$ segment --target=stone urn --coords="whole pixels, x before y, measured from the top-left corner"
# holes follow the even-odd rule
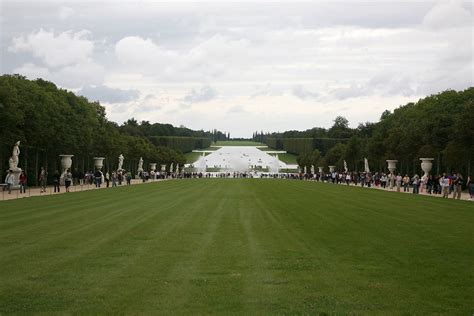
[[[61,158],[61,165],[63,173],[67,171],[66,170],[71,168],[72,164],[72,157],[75,155],[59,155]]]
[[[386,160],[386,161],[388,165],[388,169],[392,175],[393,175],[396,169],[396,162],[397,164],[398,160]]]
[[[157,163],[150,163],[150,170],[154,172],[156,169]]]
[[[166,171],[166,164],[162,164],[161,167],[161,171],[164,172]]]
[[[319,173],[322,174],[323,172],[323,167],[319,166],[318,169]]]
[[[337,166],[328,166],[329,168],[330,173],[334,172],[335,171],[335,167]]]
[[[61,166],[62,170],[60,178],[60,183],[63,184],[64,184],[64,178],[67,170],[71,168],[72,164],[72,157],[75,155],[59,155],[61,158]]]
[[[105,158],[103,157],[93,157],[94,162],[94,166],[97,170],[101,170],[103,167],[103,162]]]
[[[424,173],[423,177],[428,177],[428,175],[432,168],[432,161],[435,159],[433,158],[420,158],[421,163],[421,167]]]

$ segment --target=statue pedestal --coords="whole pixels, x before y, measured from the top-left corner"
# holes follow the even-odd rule
[[[20,168],[15,168],[17,169],[12,169],[13,173],[13,182],[12,189],[19,189],[20,185],[19,184],[19,177],[22,171],[22,169]],[[2,183],[4,180],[6,179],[2,179]],[[8,173],[8,170],[7,171]]]

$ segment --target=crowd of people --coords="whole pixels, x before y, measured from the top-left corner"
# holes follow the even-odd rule
[[[190,172],[186,171],[178,172],[156,172],[152,170],[139,172],[137,176],[143,183],[152,180],[175,178],[209,178],[213,177],[222,178],[274,178],[300,180],[307,180],[337,184],[352,185],[364,187],[374,187],[418,194],[423,191],[428,194],[439,195],[445,198],[451,197],[460,199],[462,191],[467,188],[471,200],[474,200],[474,179],[470,177],[464,179],[462,175],[457,173],[437,175],[420,176],[416,174],[412,176],[379,172],[352,172],[308,173],[276,173],[254,172]],[[65,191],[69,193],[71,185],[94,185],[99,189],[103,184],[106,188],[119,186],[125,183],[130,186],[133,177],[130,171],[122,170],[103,173],[100,169],[83,173],[76,169],[72,172],[69,168],[61,175],[59,171],[55,171],[52,177],[53,188],[55,193],[61,191],[61,185],[65,186]],[[38,178],[41,192],[46,192],[48,173],[42,166]],[[5,178],[4,190],[11,193],[14,182],[13,170],[9,170]],[[21,171],[19,178],[20,194],[26,193],[27,178],[25,172]]]
[[[461,199],[461,191],[467,188],[470,194],[471,199],[474,199],[474,179],[468,177],[466,181],[462,175],[455,172],[449,175],[445,173],[441,175],[436,175],[420,176],[416,174],[412,176],[397,174],[388,174],[381,172],[369,173],[371,172],[342,172],[334,172],[327,174],[304,174],[303,177],[307,179],[313,179],[317,181],[323,181],[337,184],[356,185],[371,187],[377,187],[385,189],[393,189],[399,192],[411,192],[415,194],[422,192],[429,194],[438,194],[447,199],[452,194],[453,198]]]

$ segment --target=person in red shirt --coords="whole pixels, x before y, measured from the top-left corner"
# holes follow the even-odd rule
[[[27,176],[26,175],[24,171],[22,171],[19,177],[20,193],[26,193]]]

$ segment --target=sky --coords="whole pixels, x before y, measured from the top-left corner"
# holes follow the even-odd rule
[[[472,2],[460,0],[426,1],[287,1],[194,2],[184,1],[163,2],[151,1],[16,1],[0,0],[0,74],[18,73],[31,79],[42,78],[104,105],[110,120],[121,123],[130,118],[206,130],[216,129],[229,132],[232,137],[251,137],[254,131],[274,132],[332,126],[335,116],[342,115],[348,119],[352,128],[360,123],[378,121],[382,112],[448,89],[462,90],[474,85],[473,53],[474,49],[474,11]]]

